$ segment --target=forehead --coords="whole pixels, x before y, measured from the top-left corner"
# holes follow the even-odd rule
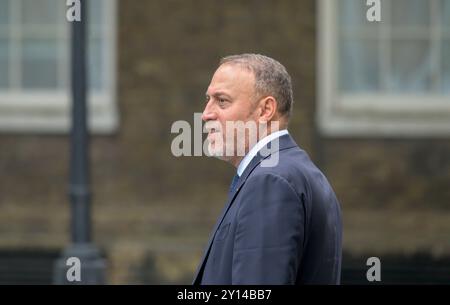
[[[254,76],[252,72],[245,68],[239,65],[235,64],[223,64],[216,70],[212,78],[209,86],[207,92],[209,94],[213,94],[218,91],[224,91],[230,94],[234,94],[253,93],[254,83]]]

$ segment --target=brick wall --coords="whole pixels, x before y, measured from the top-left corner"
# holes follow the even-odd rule
[[[450,144],[447,138],[441,140],[329,139],[321,137],[315,128],[316,28],[315,1],[284,0],[280,1],[129,0],[119,1],[118,52],[118,99],[122,125],[117,134],[110,136],[93,136],[91,149],[93,198],[94,239],[108,254],[108,282],[113,283],[189,283],[211,229],[225,201],[226,191],[234,170],[223,162],[208,158],[192,157],[174,158],[170,152],[170,144],[175,135],[170,134],[171,123],[181,119],[193,122],[193,112],[201,112],[206,88],[220,57],[234,53],[257,52],[279,59],[287,68],[294,80],[295,110],[289,130],[296,140],[312,157],[328,176],[338,195],[344,211],[344,246],[352,253],[379,253],[412,252],[424,248],[438,255],[448,254],[450,183]],[[10,249],[27,247],[56,248],[64,247],[68,241],[69,204],[67,198],[68,140],[65,136],[1,134],[0,139],[0,247]]]

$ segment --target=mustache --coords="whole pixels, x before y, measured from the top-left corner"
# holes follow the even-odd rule
[[[204,125],[204,131],[209,133],[209,132],[213,131],[217,132],[221,130],[221,125],[219,121],[207,121]]]

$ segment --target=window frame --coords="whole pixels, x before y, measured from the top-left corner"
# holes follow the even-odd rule
[[[413,94],[409,93],[401,94],[376,93],[352,94],[341,94],[338,89],[338,42],[339,36],[337,23],[338,13],[338,0],[319,0],[318,5],[317,26],[318,30],[317,51],[317,95],[318,101],[316,115],[317,128],[325,136],[338,137],[342,136],[405,137],[413,137],[420,136],[433,137],[450,136],[450,95],[427,93]],[[383,13],[381,19],[383,23]]]
[[[69,82],[68,90],[59,88],[44,90],[10,88],[0,89],[0,133],[24,133],[37,134],[41,133],[54,134],[64,134],[70,132],[71,112],[71,91]],[[117,50],[116,46],[117,38],[117,0],[108,0],[101,3],[105,4],[102,8],[106,17],[101,25],[102,34],[107,37],[103,40],[105,53],[104,60],[102,67],[104,75],[104,84],[101,91],[92,90],[87,94],[88,110],[88,129],[95,134],[108,134],[113,133],[119,128],[119,116],[116,99],[116,72]],[[70,44],[63,47],[66,57],[70,55]],[[70,81],[70,64],[67,71],[67,77]],[[70,28],[67,32],[67,41],[70,41]],[[65,55],[60,54],[58,61]],[[60,64],[57,69],[62,69]],[[69,28],[71,23],[67,21]]]

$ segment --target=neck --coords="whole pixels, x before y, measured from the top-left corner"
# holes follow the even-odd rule
[[[273,133],[287,128],[283,125],[278,128],[272,128],[270,123],[266,129],[262,130],[260,134],[258,134],[257,141],[258,142],[252,143],[251,144],[249,140],[246,136],[245,155],[243,156],[234,156],[230,158],[226,161],[232,165],[236,168],[238,168],[240,163],[254,146],[260,141],[266,137]]]
[[[244,158],[244,156],[238,156],[240,157],[235,157],[231,158],[228,162],[237,169],[240,163]],[[248,152],[249,151],[245,152],[248,153]]]

